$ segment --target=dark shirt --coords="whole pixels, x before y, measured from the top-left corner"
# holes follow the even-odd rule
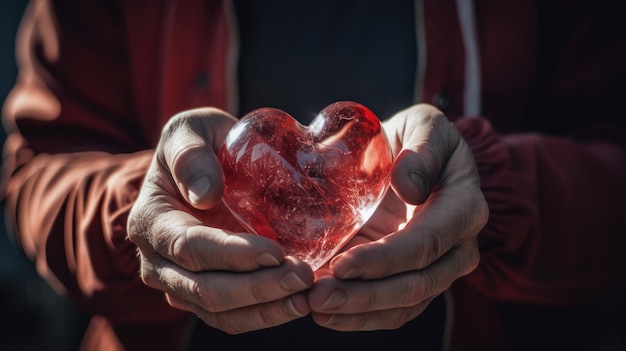
[[[413,1],[339,1],[331,0],[308,2],[281,0],[262,1],[238,0],[236,4],[241,42],[239,80],[241,115],[259,107],[269,106],[283,109],[306,125],[323,108],[334,101],[352,100],[366,105],[382,119],[413,103],[417,58],[416,49]],[[270,350],[424,350],[441,349],[445,311],[443,298],[438,297],[422,315],[395,331],[352,332],[337,332],[316,325],[309,316],[278,327],[232,336],[210,328],[200,321],[192,339],[191,349],[241,350],[255,349]]]
[[[241,44],[239,66],[240,114],[244,114],[256,108],[266,106],[280,108],[306,124],[323,108],[333,102],[343,100],[352,100],[367,106],[382,119],[412,104],[415,98],[414,88],[416,75],[417,55],[414,16],[414,5],[412,0],[392,1],[342,1],[330,0],[306,2],[283,0],[258,1],[248,0],[239,0],[235,2],[238,18]]]

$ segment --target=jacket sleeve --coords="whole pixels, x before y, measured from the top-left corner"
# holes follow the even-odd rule
[[[134,118],[131,88],[123,33],[124,27],[117,1],[76,2],[37,0],[29,4],[18,34],[17,49],[19,72],[18,81],[3,106],[3,118],[8,136],[4,147],[3,182],[4,203],[9,229],[28,256],[35,260],[38,271],[58,291],[67,296],[90,314],[99,314],[113,322],[130,323],[145,321],[171,320],[182,316],[182,312],[169,307],[161,294],[145,286],[140,279],[136,248],[126,237],[126,219],[152,157],[152,152]]]
[[[487,120],[482,118],[460,119],[456,124],[474,152],[481,179],[481,186],[490,208],[490,220],[479,236],[481,263],[475,271],[462,279],[483,296],[493,300],[554,305],[578,303],[594,296],[624,277],[625,260],[621,251],[626,240],[624,221],[626,198],[626,151],[622,144],[599,140],[584,142],[573,139],[531,133],[502,135],[495,132]]]
[[[535,68],[532,92],[524,106],[500,106],[481,118],[465,118],[455,123],[473,150],[480,173],[482,188],[490,208],[490,220],[479,236],[481,262],[477,270],[464,279],[465,283],[486,297],[504,302],[521,302],[556,306],[586,301],[624,281],[626,274],[626,258],[622,252],[626,239],[626,124],[623,101],[626,92],[626,34],[620,24],[620,15],[612,3],[593,1],[572,4],[566,1],[537,2],[537,41],[534,57],[528,59],[528,65]],[[507,121],[507,113],[522,116],[520,124],[503,126],[496,121]],[[499,52],[497,47],[484,47],[485,55]],[[491,105],[497,103],[498,97],[484,96]]]

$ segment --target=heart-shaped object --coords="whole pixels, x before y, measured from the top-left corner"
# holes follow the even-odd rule
[[[225,177],[223,201],[240,223],[249,231],[278,241],[289,255],[293,255],[305,261],[315,270],[332,258],[372,215],[388,189],[393,161],[390,145],[378,119],[369,109],[355,102],[343,101],[330,104],[318,114],[308,127],[299,123],[284,111],[272,108],[263,108],[252,111],[237,122],[229,132],[219,154]]]

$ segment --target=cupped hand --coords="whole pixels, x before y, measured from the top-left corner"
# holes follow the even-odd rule
[[[329,266],[316,272],[316,282],[308,297],[314,320],[322,326],[341,331],[388,329],[396,329],[421,314],[432,300],[447,289],[455,280],[475,269],[479,261],[477,235],[488,220],[488,208],[480,187],[479,177],[473,156],[468,146],[454,127],[440,111],[429,105],[422,104],[413,106],[400,112],[383,123],[392,146],[395,160],[392,176],[392,187],[373,216],[342,253],[333,258]]]
[[[308,314],[309,310],[304,293],[313,283],[313,273],[308,265],[292,257],[286,257],[281,247],[274,241],[244,232],[220,200],[223,189],[223,174],[216,153],[236,119],[223,111],[213,108],[203,108],[183,112],[173,117],[164,128],[150,167],[128,220],[128,236],[139,248],[141,266],[140,275],[145,284],[164,293],[169,304],[181,310],[192,312],[209,325],[231,334],[235,334],[279,325]]]

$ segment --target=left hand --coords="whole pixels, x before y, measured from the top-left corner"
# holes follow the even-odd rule
[[[308,296],[313,318],[319,325],[342,331],[396,329],[421,314],[432,300],[447,289],[456,279],[474,270],[480,261],[476,237],[488,220],[488,207],[480,188],[480,181],[472,152],[457,130],[440,111],[429,105],[419,104],[402,111],[383,123],[392,146],[395,160],[392,176],[392,187],[372,218],[350,242],[342,253],[333,258],[330,264],[316,273],[316,282]]]

